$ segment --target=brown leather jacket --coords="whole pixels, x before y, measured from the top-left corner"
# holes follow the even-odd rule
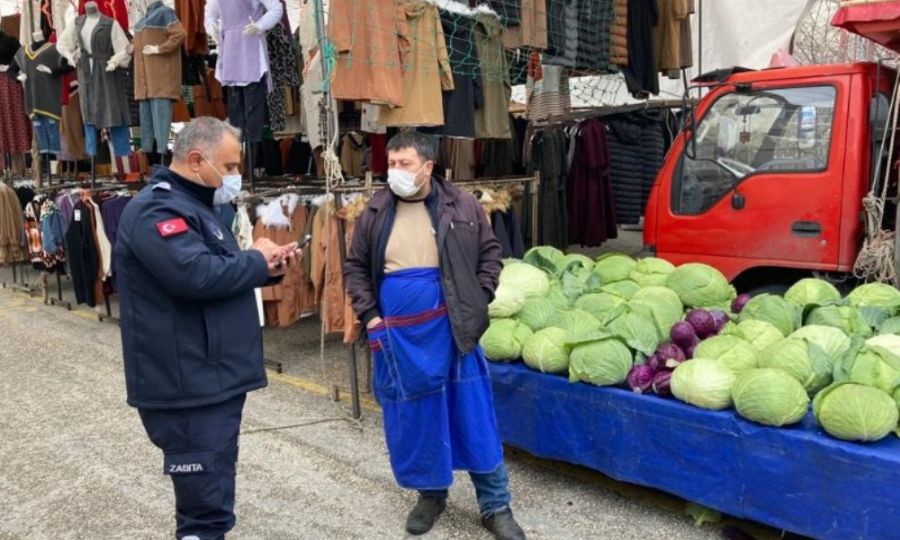
[[[435,176],[432,180],[432,193],[425,201],[436,227],[443,291],[457,348],[463,353],[471,352],[489,324],[487,305],[492,300],[501,269],[501,247],[481,206],[473,196]],[[374,196],[357,223],[344,269],[344,278],[354,311],[365,325],[380,314],[378,303],[379,290],[384,277],[385,250],[394,216],[395,195],[386,188]]]

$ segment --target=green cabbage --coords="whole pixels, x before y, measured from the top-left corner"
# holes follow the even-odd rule
[[[629,280],[623,280],[601,286],[600,292],[607,292],[615,295],[627,300],[631,299],[641,287],[633,281]]]
[[[600,275],[604,284],[608,284],[628,279],[631,271],[637,264],[635,260],[628,256],[621,254],[609,254],[599,257],[596,261],[594,267],[593,272]]]
[[[673,372],[670,383],[671,392],[677,399],[705,409],[718,410],[728,408],[732,403],[732,390],[735,380],[735,376],[733,372],[716,360],[699,358],[695,358],[679,365]]]
[[[633,363],[632,353],[627,346],[617,339],[612,338],[589,342],[580,344],[574,347],[570,355],[569,373],[571,382],[581,381],[600,386],[609,386],[623,383],[626,379]]]
[[[565,255],[562,261],[563,268],[572,268],[574,262],[581,268],[585,269],[590,272],[593,268],[595,264],[593,260],[582,254],[576,253]]]
[[[761,294],[751,299],[744,307],[740,314],[740,321],[751,319],[767,321],[773,324],[784,335],[789,335],[801,324],[802,310],[795,304],[787,301],[783,298],[772,294]]]
[[[841,294],[835,286],[825,280],[813,278],[804,278],[795,283],[784,295],[785,299],[803,307],[810,305],[816,305],[820,306],[837,302],[841,300]]]
[[[490,318],[509,318],[515,316],[523,306],[525,301],[525,297],[520,289],[501,283],[495,292],[495,298],[488,306],[488,310]]]
[[[608,325],[608,329],[616,336],[624,340],[631,348],[648,356],[652,354],[659,346],[660,338],[655,324],[652,320],[637,313],[627,313],[614,320]]]
[[[847,298],[851,305],[862,308],[867,307],[879,308],[891,314],[895,314],[900,306],[900,292],[893,286],[881,283],[867,283],[859,286],[850,293]]]
[[[653,320],[661,337],[667,339],[673,325],[682,319],[684,311],[684,307],[678,295],[670,289],[660,286],[650,286],[637,291],[628,304],[632,311],[649,313]]]
[[[839,329],[849,336],[855,336],[857,335],[865,337],[872,334],[872,330],[858,308],[851,306],[840,306],[830,305],[813,309],[806,318],[805,325],[817,325],[834,327]]]
[[[629,275],[630,279],[642,287],[646,287],[654,285],[658,286],[662,286],[666,285],[668,277],[676,267],[666,260],[653,257],[639,259]]]
[[[678,267],[670,273],[666,285],[678,294],[684,304],[689,307],[704,308],[715,308],[728,309],[732,300],[736,297],[736,291],[728,282],[724,275],[713,267],[698,263],[689,263]]]
[[[878,334],[896,334],[900,335],[900,317],[893,317],[883,322],[878,328]]]
[[[479,341],[487,358],[497,361],[512,361],[520,358],[523,345],[532,334],[531,330],[526,326],[511,319],[494,319]]]
[[[605,325],[625,312],[626,308],[626,300],[619,296],[608,293],[603,292],[587,294],[579,298],[575,303],[574,307],[581,310],[588,312]]]
[[[500,286],[506,286],[520,291],[525,297],[544,296],[548,293],[550,286],[550,281],[546,273],[527,264],[522,263],[506,265],[500,273],[499,280]]]
[[[571,262],[560,275],[561,290],[571,303],[584,294],[588,293],[599,292],[603,282],[600,276],[591,272],[584,261],[577,259]],[[587,263],[592,265],[588,258]]]
[[[834,369],[834,377],[837,382],[850,382],[878,388],[887,393],[891,394],[900,387],[900,358],[886,349],[878,346],[866,345],[854,355],[848,353]]]
[[[885,334],[872,337],[866,340],[866,345],[873,347],[880,347],[890,352],[894,355],[900,357],[900,336],[892,334]]]
[[[523,257],[523,262],[542,270],[551,275],[557,276],[562,272],[565,267],[565,254],[557,248],[550,246],[537,246],[528,250]]]
[[[736,374],[758,366],[757,350],[748,342],[736,336],[730,335],[718,335],[702,341],[696,348],[694,352],[694,358],[716,359],[722,365],[730,369]]]
[[[789,337],[768,347],[759,355],[759,367],[764,368],[774,368],[782,370],[797,380],[805,389],[808,393],[813,394],[832,383],[833,360],[824,350],[805,339],[796,337]]]
[[[569,362],[568,353],[566,349],[567,331],[554,327],[549,327],[535,333],[525,341],[522,351],[522,358],[528,366],[546,373],[563,373],[567,371]]]
[[[793,377],[779,369],[750,369],[736,378],[732,391],[732,397],[736,410],[742,417],[761,424],[778,427],[793,424],[802,420],[808,411],[810,400],[804,387]]]
[[[853,441],[876,441],[883,438],[896,428],[899,414],[897,405],[890,395],[878,389],[858,384],[844,382],[836,383],[820,392],[813,401],[813,411],[818,422],[831,436],[841,439]]]
[[[752,319],[748,319],[737,324],[732,327],[727,327],[719,334],[730,334],[741,338],[748,342],[758,351],[763,351],[770,345],[784,339],[784,336],[779,329],[769,322]]]
[[[550,322],[550,326],[556,327],[565,330],[568,334],[567,342],[577,342],[595,339],[601,335],[606,336],[608,332],[601,332],[602,326],[598,320],[590,314],[581,310],[574,309],[566,311],[557,311]]]
[[[517,319],[534,331],[540,330],[549,326],[558,309],[548,297],[532,297],[526,299],[521,309],[516,316]]]
[[[558,309],[566,310],[572,308],[573,300],[569,299],[563,292],[562,285],[558,279],[552,279],[550,285],[549,290],[546,296],[547,299]]]
[[[852,339],[839,329],[831,326],[810,325],[803,327],[792,333],[789,337],[800,338],[804,339],[816,345],[826,352],[833,362],[838,361],[850,348]]]

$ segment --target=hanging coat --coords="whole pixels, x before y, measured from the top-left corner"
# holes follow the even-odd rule
[[[581,123],[575,145],[574,157],[570,173],[567,196],[569,205],[568,220],[569,242],[592,247],[598,246],[609,239],[617,237],[616,215],[610,176],[611,171],[610,154],[607,142],[605,125],[598,120],[592,119]]]
[[[100,258],[94,238],[95,230],[93,218],[93,207],[79,200],[74,207],[73,219],[65,235],[66,249],[72,281],[77,303],[92,307],[96,306],[95,281],[100,268]]]
[[[135,25],[133,46],[137,53],[134,57],[135,95],[136,100],[161,99],[179,100],[182,96],[182,44],[185,38],[185,31],[174,10],[165,6],[160,0],[151,4],[145,17]],[[159,54],[153,55],[142,54],[143,48],[148,45],[159,46]]]
[[[126,86],[122,74],[117,71],[110,72],[106,71],[107,62],[115,56],[112,39],[114,20],[105,16],[101,16],[91,35],[91,53],[87,53],[88,49],[82,38],[82,30],[86,21],[86,16],[79,16],[75,22],[75,34],[81,53],[77,63],[81,97],[81,110],[84,123],[100,128],[131,125],[130,113]]]
[[[331,91],[335,99],[386,104],[396,107],[403,106],[403,78],[401,71],[403,56],[409,49],[406,16],[398,2],[388,1],[366,2],[364,9],[360,9],[360,0],[331,0],[328,35],[335,47],[336,57]],[[401,47],[401,37],[405,43]]]
[[[445,120],[442,107],[437,105],[442,104],[442,90],[454,90],[454,83],[445,38],[437,7],[423,0],[404,0],[401,4],[405,13],[408,34],[405,38],[410,46],[403,62],[403,107],[382,107],[379,113],[379,123],[386,126],[436,126],[443,125]]]
[[[490,14],[480,13],[476,15],[475,34],[475,41],[479,56],[483,93],[483,104],[475,113],[475,137],[481,139],[512,139],[508,115],[511,88],[507,63],[502,41],[502,27],[498,18]]]
[[[373,352],[374,382],[373,389],[383,411],[386,440],[393,472],[399,485],[405,488],[424,490],[444,489],[452,485],[454,469],[486,474],[493,471],[502,463],[503,453],[494,411],[491,385],[485,356],[480,346],[463,355],[455,346],[441,284],[440,270],[436,268],[414,268],[386,274],[380,292],[380,304],[384,322],[369,331],[369,341]]]

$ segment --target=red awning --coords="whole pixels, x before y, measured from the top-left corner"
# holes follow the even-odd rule
[[[872,40],[896,52],[900,52],[900,1],[890,0],[892,1],[873,1],[842,6],[838,9],[831,21],[832,25]]]

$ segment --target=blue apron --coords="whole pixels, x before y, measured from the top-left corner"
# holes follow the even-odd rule
[[[420,490],[444,489],[452,484],[454,469],[486,474],[493,471],[503,462],[502,449],[494,411],[491,386],[485,357],[480,347],[465,355],[459,353],[455,345],[444,299],[438,269],[414,268],[387,274],[380,290],[380,306],[384,323],[368,331],[374,358],[374,393],[383,410],[385,433],[393,471],[399,486]]]

